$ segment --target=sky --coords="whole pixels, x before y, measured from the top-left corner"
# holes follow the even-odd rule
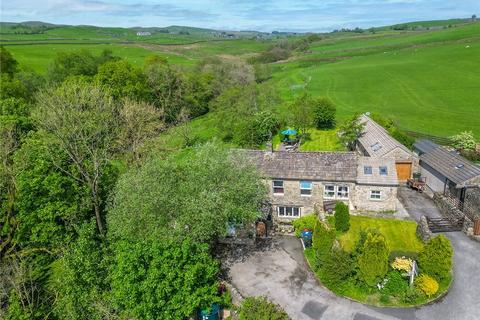
[[[292,31],[303,32],[307,31],[316,32],[328,31],[345,27],[352,28],[356,27],[367,28],[373,26],[380,26],[412,21],[445,19],[449,18],[470,17],[474,14],[480,17],[480,0],[306,0],[302,1],[280,0],[226,0],[222,1],[200,0],[180,0],[172,1],[150,0],[1,0],[0,20],[4,22],[39,21],[61,24],[130,27],[138,26],[147,27],[161,27],[175,25],[209,28],[225,30]]]

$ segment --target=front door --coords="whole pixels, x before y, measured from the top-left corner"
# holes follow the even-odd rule
[[[411,178],[412,170],[412,163],[408,162],[397,162],[396,165],[397,177],[400,182],[404,182],[408,179]]]

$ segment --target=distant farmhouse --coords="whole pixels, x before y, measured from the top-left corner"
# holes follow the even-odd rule
[[[151,36],[151,32],[145,31],[140,31],[135,34],[138,36]]]

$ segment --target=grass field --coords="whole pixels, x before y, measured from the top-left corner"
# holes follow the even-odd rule
[[[421,240],[417,237],[416,232],[417,223],[410,221],[405,221],[393,219],[387,219],[358,216],[350,216],[350,229],[346,233],[339,236],[339,240],[343,248],[347,251],[351,251],[359,240],[361,231],[369,229],[376,229],[385,236],[390,251],[415,252],[419,252],[423,247]]]
[[[296,55],[288,60],[272,64],[273,78],[266,82],[276,88],[285,102],[306,91],[315,96],[326,96],[332,99],[337,107],[337,117],[339,122],[356,112],[374,112],[393,119],[403,129],[441,136],[449,136],[465,130],[472,131],[480,140],[480,119],[477,115],[480,105],[480,23],[468,23],[464,20],[453,20],[445,22],[415,22],[408,25],[428,27],[451,25],[454,27],[437,30],[399,31],[384,28],[375,33],[334,33],[323,35],[320,41],[312,43],[309,53]],[[193,30],[191,35],[157,34],[148,40],[136,36],[133,30],[120,28],[65,27],[49,30],[39,35],[29,35],[1,34],[0,40],[21,64],[43,73],[58,52],[85,49],[97,53],[106,48],[138,66],[142,66],[146,57],[151,54],[157,54],[167,58],[173,64],[190,67],[203,58],[217,55],[228,58],[243,59],[258,53],[271,45],[272,41],[246,39],[211,41],[202,30]],[[312,140],[304,143],[303,150],[337,150],[338,146],[333,132],[321,133],[311,130]],[[201,138],[208,138],[216,134],[211,130],[212,114],[192,122],[192,134]],[[288,118],[288,103],[282,103],[276,109],[283,118]],[[69,39],[77,44],[39,44],[46,41],[67,41],[62,39]],[[11,45],[12,41],[32,41],[31,45]],[[112,44],[93,44],[88,41],[106,41]],[[119,42],[129,40],[128,44]]]

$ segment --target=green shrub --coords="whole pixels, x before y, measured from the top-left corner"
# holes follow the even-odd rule
[[[423,296],[423,294],[419,289],[415,288],[411,288],[409,287],[405,293],[402,300],[403,300],[404,303],[413,304],[417,303],[419,299]]]
[[[343,232],[345,232],[349,230],[350,226],[350,218],[349,209],[347,205],[342,202],[337,202],[335,208],[335,226],[336,230]]]
[[[358,273],[360,280],[364,281],[367,285],[372,286],[376,285],[386,274],[388,270],[388,264],[389,250],[385,239],[383,235],[376,233],[368,233],[362,251],[358,257],[357,263],[359,268]]]
[[[323,275],[322,280],[327,286],[332,287],[336,287],[341,286],[343,282],[347,279],[353,274],[355,265],[353,259],[349,253],[341,249],[332,249],[330,253],[326,258],[324,263],[322,267],[322,273]]]
[[[316,215],[314,214],[309,214],[311,215],[306,215],[300,218],[293,221],[293,225],[295,229],[295,234],[298,238],[301,236],[301,232],[305,229],[314,230],[316,222],[318,219]]]
[[[319,220],[317,220],[314,230],[312,238],[312,245],[315,251],[316,265],[315,267],[318,268],[322,266],[329,257],[332,246],[335,239],[335,230],[331,228],[325,223]]]
[[[335,127],[335,120],[336,108],[334,104],[330,99],[326,98],[319,98],[314,101],[314,109],[313,107],[314,115],[314,122],[317,129],[329,129]]]
[[[389,303],[390,299],[390,296],[386,294],[382,294],[380,297],[380,302],[384,304],[385,304]]]
[[[283,311],[281,307],[275,304],[270,302],[264,297],[247,297],[242,303],[238,311],[238,319],[241,320],[290,320],[289,316]]]
[[[445,279],[451,272],[453,261],[453,249],[449,239],[447,239],[444,235],[440,235],[429,240],[420,253],[418,257],[418,263],[422,272],[432,276],[439,281]]]
[[[422,274],[416,278],[415,282],[415,286],[423,292],[427,297],[431,297],[433,295],[438,292],[439,286],[438,282],[433,278],[425,274]]]
[[[382,293],[395,296],[403,296],[407,291],[409,287],[408,283],[408,279],[404,278],[398,271],[391,271],[386,275],[388,280],[384,286],[381,290]]]

